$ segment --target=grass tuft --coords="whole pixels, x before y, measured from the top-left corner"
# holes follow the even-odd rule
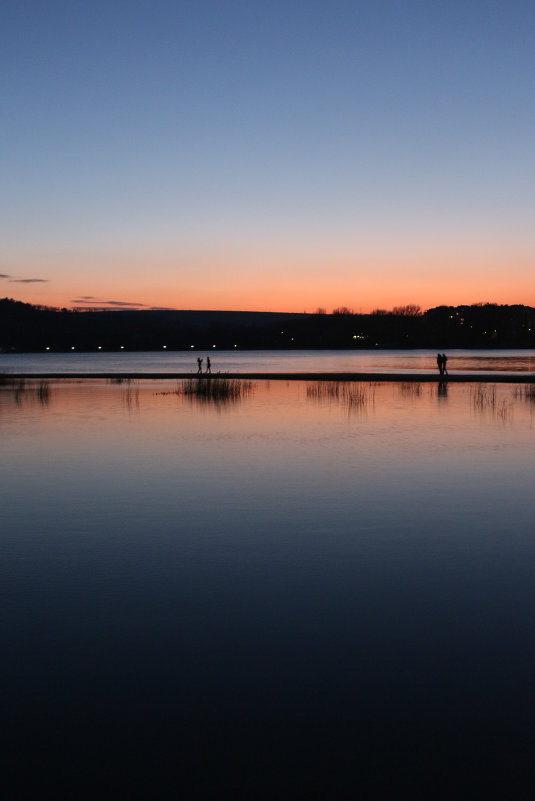
[[[213,376],[200,376],[197,378],[186,379],[182,385],[177,388],[177,394],[204,403],[212,403],[217,404],[234,403],[252,394],[254,387],[253,382],[245,380],[227,378],[216,374]]]

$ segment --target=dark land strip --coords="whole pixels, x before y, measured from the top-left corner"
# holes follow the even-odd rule
[[[132,309],[128,310],[63,310],[34,306],[4,297],[0,302],[0,351],[21,353],[42,352],[48,347],[55,352],[70,352],[74,345],[77,352],[95,352],[100,345],[104,353],[124,349],[128,351],[189,351],[193,344],[196,351],[211,350],[215,344],[218,350],[232,350],[237,346],[241,350],[320,350],[403,349],[428,348],[442,352],[457,349],[535,348],[535,307],[489,303],[454,306],[439,306],[425,311],[413,304],[396,307],[390,311],[378,309],[369,314],[356,313],[348,307],[340,307],[329,314],[320,308],[314,313],[293,313],[237,311]]]

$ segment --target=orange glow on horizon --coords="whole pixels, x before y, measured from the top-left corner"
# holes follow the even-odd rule
[[[398,254],[363,249],[356,257],[340,253],[334,256],[297,254],[240,252],[232,254],[197,253],[178,258],[163,254],[107,257],[73,255],[54,260],[41,258],[30,267],[19,264],[18,274],[46,275],[46,283],[30,283],[2,281],[0,294],[25,302],[56,307],[167,308],[201,310],[315,312],[318,307],[330,311],[343,305],[358,313],[368,313],[377,308],[387,309],[406,304],[416,304],[425,309],[441,305],[458,305],[482,302],[535,305],[532,259],[524,251],[511,255],[476,252],[461,255],[452,251],[438,256],[424,249]]]

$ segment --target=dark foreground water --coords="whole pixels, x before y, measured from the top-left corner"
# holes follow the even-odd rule
[[[1,502],[2,782],[11,782],[8,798],[396,798],[530,798],[535,790],[535,585],[533,523],[535,516],[535,406],[527,387],[399,384],[347,385],[258,382],[233,403],[182,395],[178,382],[16,382],[0,384]]]

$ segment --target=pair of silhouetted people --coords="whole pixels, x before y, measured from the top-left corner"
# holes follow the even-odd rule
[[[210,357],[206,357],[206,372],[207,374],[211,374],[211,362]],[[203,359],[200,357],[198,357],[197,360],[198,367],[197,374],[202,374],[202,367]]]
[[[447,357],[445,353],[444,354],[438,353],[437,356],[437,365],[441,376],[446,374],[448,374],[447,369]]]

